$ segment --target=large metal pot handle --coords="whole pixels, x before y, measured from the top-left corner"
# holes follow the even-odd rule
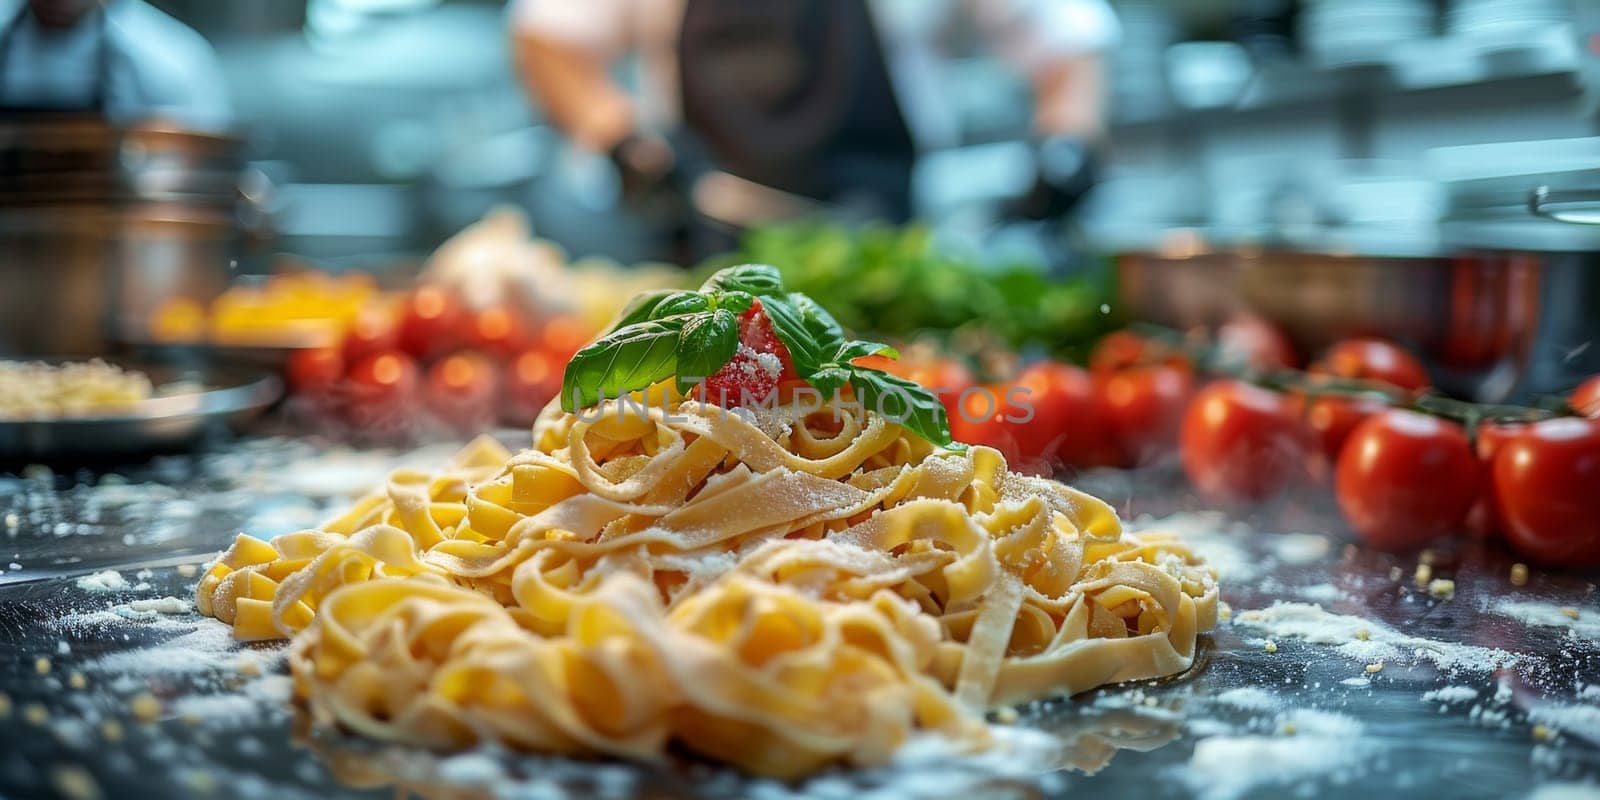
[[[1539,186],[1530,193],[1528,204],[1530,212],[1536,216],[1563,223],[1585,225],[1600,225],[1600,189],[1553,190],[1548,186]]]

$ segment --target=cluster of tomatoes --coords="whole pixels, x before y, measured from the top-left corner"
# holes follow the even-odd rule
[[[448,290],[426,286],[408,293],[395,308],[387,305],[366,310],[347,328],[340,345],[296,351],[286,367],[291,390],[317,413],[335,418],[371,435],[411,432],[421,425],[437,425],[461,435],[482,430],[497,423],[528,424],[559,390],[565,365],[593,333],[575,317],[555,316],[537,321],[509,306],[472,311]]]
[[[1137,467],[1177,456],[1197,495],[1212,505],[1238,508],[1303,491],[1330,491],[1348,525],[1373,547],[1405,551],[1461,530],[1502,537],[1525,558],[1545,565],[1575,567],[1600,565],[1600,375],[1587,381],[1567,396],[1571,414],[1528,413],[1502,418],[1465,419],[1424,412],[1432,383],[1425,367],[1413,354],[1390,342],[1365,337],[1337,343],[1302,372],[1296,370],[1295,350],[1281,331],[1263,320],[1243,316],[1221,325],[1202,347],[1124,330],[1106,336],[1092,351],[1087,370],[1050,360],[1034,364],[1003,384],[978,384],[959,362],[936,358],[874,364],[924,385],[941,387],[956,440],[995,447],[1021,468],[1040,473],[1096,466]],[[1265,376],[1267,380],[1202,377],[1209,374]],[[1480,408],[1456,403],[1455,410]]]
[[[1584,383],[1567,398],[1572,416],[1519,412],[1511,418],[1479,418],[1479,407],[1452,402],[1446,417],[1443,404],[1428,402],[1430,382],[1425,368],[1414,356],[1392,343],[1371,339],[1341,341],[1308,368],[1308,374],[1278,391],[1235,379],[1214,380],[1195,396],[1182,417],[1178,447],[1186,474],[1201,496],[1220,505],[1256,501],[1302,486],[1331,485],[1336,502],[1347,524],[1372,546],[1406,551],[1459,531],[1502,536],[1518,553],[1536,563],[1565,567],[1600,566],[1600,375]]]

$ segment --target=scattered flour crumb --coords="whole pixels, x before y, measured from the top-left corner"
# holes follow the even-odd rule
[[[1331,613],[1314,604],[1280,601],[1266,608],[1236,613],[1234,625],[1253,629],[1276,638],[1294,638],[1317,644],[1334,645],[1337,652],[1347,658],[1369,664],[1390,661],[1404,661],[1408,657],[1430,661],[1443,671],[1485,671],[1514,664],[1518,657],[1514,654],[1493,648],[1437,641],[1402,633],[1379,622],[1354,616]]]
[[[1296,594],[1305,599],[1320,602],[1329,602],[1342,599],[1344,595],[1343,591],[1333,584],[1325,583],[1302,587],[1295,590]]]
[[[118,572],[114,570],[106,570],[77,578],[76,587],[87,592],[105,593],[125,590],[130,587],[129,582]]]
[[[1273,693],[1258,687],[1250,687],[1246,686],[1225,691],[1215,696],[1215,701],[1219,704],[1247,711],[1269,711],[1276,710],[1281,707],[1281,699]]]
[[[1504,599],[1489,607],[1491,611],[1531,626],[1540,627],[1560,627],[1569,629],[1573,635],[1592,641],[1600,641],[1600,613],[1546,602],[1511,599]]]
[[[1568,732],[1593,742],[1600,742],[1600,707],[1585,705],[1547,704],[1531,708],[1528,713],[1529,722],[1542,724],[1558,732]]]
[[[1421,701],[1430,703],[1437,702],[1446,704],[1471,702],[1478,698],[1478,690],[1468,686],[1453,685],[1434,689],[1424,693],[1421,697]]]
[[[160,598],[134,600],[124,605],[128,610],[137,614],[185,614],[192,610],[192,604],[187,600],[171,596]],[[114,609],[123,607],[117,605]]]
[[[1362,725],[1352,717],[1325,711],[1301,710],[1284,715],[1279,721],[1278,730],[1293,731],[1293,735],[1260,735],[1214,736],[1198,741],[1183,778],[1191,790],[1206,800],[1233,800],[1261,787],[1299,785],[1318,778],[1337,777],[1339,773],[1355,769],[1369,759],[1372,743],[1362,737]]]
[[[1273,551],[1282,562],[1294,565],[1304,565],[1313,563],[1325,557],[1331,549],[1330,539],[1318,534],[1298,533],[1288,533],[1277,536],[1273,543]]]

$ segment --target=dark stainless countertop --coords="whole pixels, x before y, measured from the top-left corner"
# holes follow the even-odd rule
[[[225,627],[188,609],[197,568],[241,529],[264,537],[309,525],[397,463],[440,463],[451,445],[409,454],[339,448],[295,438],[259,438],[208,455],[168,456],[131,468],[0,474],[0,796],[273,798],[419,795],[445,797],[1051,797],[1086,791],[1102,797],[1394,796],[1517,796],[1600,779],[1600,606],[1588,577],[1534,571],[1524,586],[1511,584],[1511,559],[1495,543],[1461,542],[1436,547],[1428,556],[1433,577],[1454,580],[1454,596],[1436,597],[1414,579],[1420,558],[1367,552],[1316,530],[1317,513],[1281,507],[1249,527],[1217,514],[1197,513],[1171,473],[1093,473],[1079,484],[1113,500],[1136,524],[1177,526],[1220,568],[1232,617],[1211,634],[1198,668],[1173,680],[1117,687],[1022,708],[1007,752],[966,762],[920,746],[901,765],[857,773],[833,772],[800,784],[753,781],[702,764],[652,768],[515,755],[487,749],[452,756],[363,742],[335,732],[312,732],[292,705],[278,647],[232,644]],[[1179,514],[1153,523],[1146,513]]]

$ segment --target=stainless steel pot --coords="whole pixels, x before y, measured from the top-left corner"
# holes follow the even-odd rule
[[[179,298],[206,304],[224,289],[245,233],[241,220],[243,160],[238,139],[166,128],[111,128],[98,119],[68,118],[0,125],[0,355],[77,356],[107,353],[120,341],[146,339],[154,311]]]
[[[1429,153],[1430,164],[1447,191],[1448,214],[1442,227],[1444,240],[1466,260],[1515,263],[1540,275],[1536,315],[1528,321],[1533,333],[1519,395],[1564,393],[1584,378],[1600,372],[1600,137],[1573,139],[1440,148]]]
[[[1517,393],[1535,347],[1536,325],[1545,302],[1541,290],[1545,271],[1539,262],[1500,256],[1450,257],[1412,248],[1383,248],[1399,255],[1360,255],[1326,239],[1299,250],[1284,246],[1190,244],[1125,254],[1118,258],[1119,295],[1125,311],[1134,317],[1182,328],[1216,325],[1237,312],[1251,311],[1283,327],[1302,354],[1313,355],[1339,339],[1355,336],[1380,336],[1403,342],[1424,356],[1439,387],[1453,394],[1488,401],[1506,400]]]

